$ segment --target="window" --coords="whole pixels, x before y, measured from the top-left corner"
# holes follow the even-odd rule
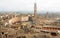
[[[4,32],[1,33],[4,34]]]

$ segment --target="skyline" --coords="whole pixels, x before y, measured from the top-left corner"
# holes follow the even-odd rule
[[[0,0],[0,11],[34,11],[34,4],[35,0]],[[55,12],[60,12],[60,4],[59,0],[36,0],[37,6],[37,10],[40,11],[45,11],[52,12],[50,11]]]

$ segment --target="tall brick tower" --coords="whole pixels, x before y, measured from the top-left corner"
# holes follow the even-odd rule
[[[48,18],[48,12],[47,12],[45,17]]]
[[[34,7],[34,16],[37,17],[37,7],[36,0],[35,0]]]

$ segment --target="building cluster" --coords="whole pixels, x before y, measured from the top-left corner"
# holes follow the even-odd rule
[[[0,38],[29,38],[28,35],[29,34],[34,33],[47,32],[51,32],[49,33],[53,32],[53,34],[57,32],[60,33],[60,26],[59,28],[60,24],[60,20],[59,22],[60,19],[52,18],[48,18],[48,14],[47,12],[46,18],[38,15],[37,12],[37,6],[35,2],[34,5],[34,15],[27,14],[29,15],[25,14],[27,15],[21,14],[23,15],[19,14],[20,15],[14,14],[6,14],[0,15]],[[34,37],[35,37],[35,36],[34,35]]]

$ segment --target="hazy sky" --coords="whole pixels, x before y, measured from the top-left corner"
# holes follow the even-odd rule
[[[30,11],[33,11],[34,4],[34,0],[0,0],[0,11],[28,11],[26,10]],[[55,11],[60,12],[60,0],[36,0],[37,4],[37,9],[40,11],[54,11],[57,12]]]

